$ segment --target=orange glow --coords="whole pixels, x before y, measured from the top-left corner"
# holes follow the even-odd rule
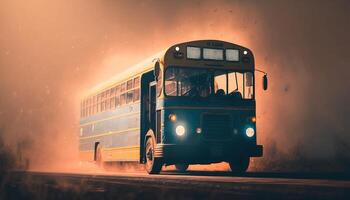
[[[256,117],[252,117],[251,120],[253,123],[256,123]]]
[[[254,54],[256,66],[269,74],[269,88],[266,92],[262,91],[261,76],[255,72],[256,93],[257,141],[264,146],[264,157],[252,159],[251,170],[270,170],[285,169],[296,170],[294,166],[310,166],[314,157],[325,162],[324,169],[331,169],[327,164],[331,162],[343,166],[349,155],[347,149],[350,139],[345,125],[348,118],[346,107],[349,101],[349,80],[347,76],[350,72],[347,40],[349,31],[349,25],[339,28],[339,24],[347,24],[349,19],[348,4],[340,1],[318,2],[316,8],[313,2],[279,1],[274,2],[256,1],[184,1],[180,4],[169,1],[150,1],[140,4],[130,1],[78,1],[58,0],[49,1],[39,0],[31,2],[13,0],[0,2],[1,15],[0,54],[0,131],[5,143],[29,161],[30,169],[66,169],[80,166],[78,157],[79,115],[79,101],[86,90],[116,75],[157,52],[179,42],[202,39],[217,39],[231,42],[250,48]]]
[[[169,117],[170,120],[174,122],[178,119],[177,118],[175,114],[170,114]]]

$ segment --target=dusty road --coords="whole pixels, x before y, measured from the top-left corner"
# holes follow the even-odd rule
[[[13,172],[2,175],[0,199],[5,199],[118,199],[350,199],[350,181],[348,175],[340,174],[303,174],[269,173],[249,173],[243,176],[234,176],[229,173],[221,172],[201,172],[195,171],[182,174],[170,171],[159,175],[150,175],[143,173],[93,173],[95,174],[73,173],[33,172]]]

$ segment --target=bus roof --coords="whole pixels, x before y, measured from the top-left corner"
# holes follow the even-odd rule
[[[117,74],[111,78],[95,86],[89,90],[85,93],[84,97],[87,97],[94,94],[99,92],[102,90],[112,87],[122,81],[127,79],[145,72],[150,71],[153,69],[154,65],[153,63],[159,59],[162,59],[166,51],[167,50],[163,50],[159,52],[136,64]]]
[[[138,63],[119,73],[110,79],[97,85],[89,90],[82,96],[87,97],[97,93],[101,91],[112,87],[127,79],[148,71],[152,70],[154,66],[154,62],[158,60],[164,61],[164,67],[173,66],[181,66],[185,58],[186,62],[186,67],[202,67],[204,66],[221,69],[251,70],[254,70],[254,57],[252,51],[247,48],[240,46],[236,44],[224,41],[218,40],[197,40],[195,41],[190,41],[176,44]],[[186,49],[188,46],[212,49],[234,49],[239,51],[239,61],[235,62],[230,62],[226,60],[187,59],[186,58],[187,56]],[[178,50],[180,54],[180,57],[175,55]],[[247,55],[243,55],[242,51],[247,53]]]

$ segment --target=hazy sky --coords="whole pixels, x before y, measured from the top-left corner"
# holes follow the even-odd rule
[[[266,92],[262,92],[259,74],[257,74],[258,90],[257,100],[258,132],[259,142],[265,146],[265,158],[255,160],[257,169],[275,168],[290,169],[295,167],[308,168],[310,163],[325,169],[333,169],[328,162],[333,160],[337,168],[349,167],[350,137],[346,125],[348,120],[350,96],[349,61],[350,2],[346,1],[172,1],[142,1],[130,0],[126,1],[40,0],[29,1],[19,0],[1,0],[0,5],[0,125],[1,133],[9,144],[27,140],[30,145],[31,153],[36,152],[34,160],[48,163],[68,157],[75,157],[77,150],[77,134],[79,115],[79,100],[81,92],[151,55],[178,42],[202,39],[214,39],[225,40],[251,48],[255,55],[257,67],[269,73],[270,89]]]

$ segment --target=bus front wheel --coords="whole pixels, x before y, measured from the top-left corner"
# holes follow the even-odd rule
[[[246,172],[249,166],[250,161],[250,157],[238,157],[240,158],[231,159],[233,160],[229,161],[229,165],[232,172],[237,173],[242,173]]]
[[[149,174],[156,174],[160,173],[162,167],[162,163],[160,159],[154,157],[154,153],[155,145],[154,141],[152,137],[148,137],[146,141],[145,154],[146,152],[146,162],[145,166],[146,170]]]

